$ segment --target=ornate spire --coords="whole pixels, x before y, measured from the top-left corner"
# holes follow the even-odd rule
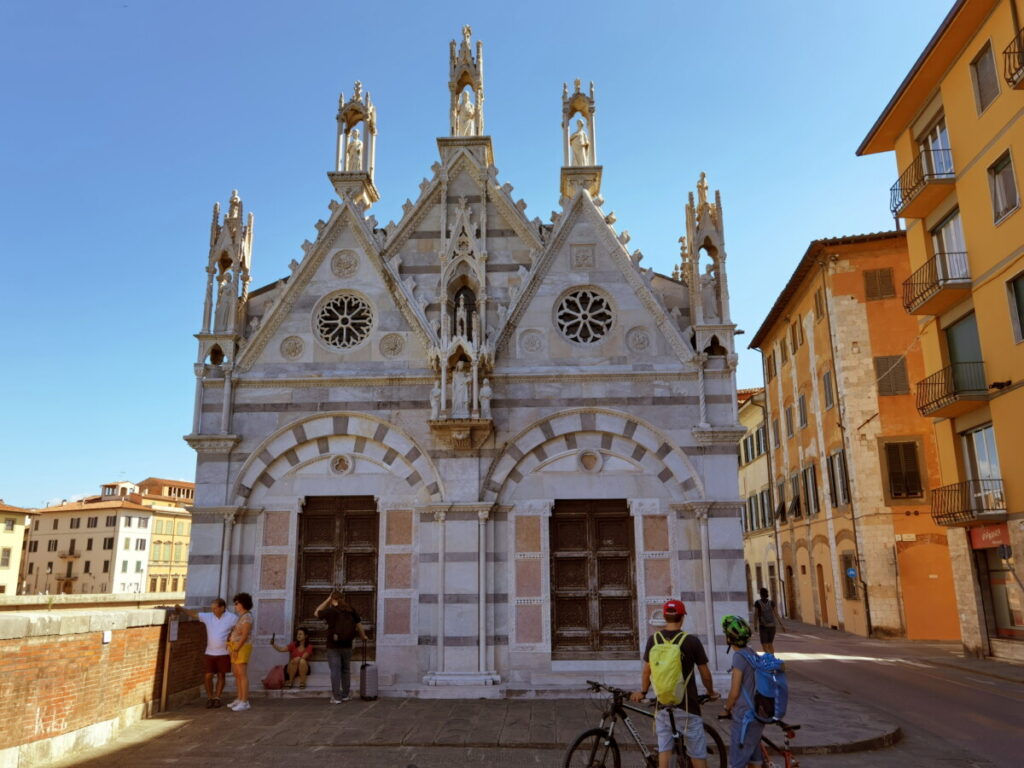
[[[455,39],[450,42],[450,120],[451,136],[484,136],[484,120],[483,111],[484,95],[482,42],[477,40],[475,57],[472,52],[471,41],[472,30],[468,24],[462,27],[462,40],[457,49]]]
[[[376,111],[369,93],[364,91],[361,81],[355,80],[352,97],[346,102],[343,91],[339,96],[335,170],[328,174],[340,198],[351,198],[365,208],[380,198],[374,185],[375,147],[377,131],[376,120]]]
[[[581,91],[581,79],[575,78],[573,92],[563,82],[562,101],[563,164],[561,176],[561,195],[571,199],[579,188],[585,188],[594,198],[599,194],[602,170],[596,159],[596,140],[594,84],[590,81],[588,94]],[[572,125],[573,117],[577,117],[574,130]]]

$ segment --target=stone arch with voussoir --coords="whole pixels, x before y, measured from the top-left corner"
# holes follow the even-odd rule
[[[704,487],[699,475],[682,449],[660,431],[635,415],[609,409],[582,408],[559,412],[542,418],[523,430],[507,443],[503,450],[492,462],[483,481],[480,498],[485,501],[498,501],[511,497],[512,490],[523,478],[553,456],[581,448],[575,437],[581,433],[598,433],[604,449],[630,458],[663,483],[671,496],[681,502],[704,499]]]
[[[262,484],[268,488],[291,471],[317,460],[341,454],[367,459],[387,469],[399,480],[407,484],[410,492],[422,498],[425,503],[439,503],[444,497],[443,483],[433,463],[423,449],[410,437],[396,426],[373,416],[349,412],[330,412],[302,418],[282,427],[264,440],[250,455],[243,465],[233,486],[232,495],[235,504],[245,505],[254,489]]]

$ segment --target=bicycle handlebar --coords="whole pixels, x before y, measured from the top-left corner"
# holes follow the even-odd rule
[[[602,690],[609,692],[618,697],[627,698],[631,697],[631,692],[612,686],[607,685],[597,681],[586,680],[588,687],[594,692],[598,692]],[[706,694],[698,695],[698,703],[704,704],[714,699]]]
[[[772,724],[779,726],[781,730],[794,732],[800,729],[802,725],[796,724],[790,724],[780,720],[773,720],[765,725]],[[732,720],[732,716],[731,712],[716,715],[718,720]]]

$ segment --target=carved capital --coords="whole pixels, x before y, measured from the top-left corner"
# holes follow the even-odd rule
[[[746,433],[746,429],[741,425],[731,426],[697,426],[692,429],[692,434],[697,445],[724,444],[738,445]]]
[[[182,437],[198,454],[228,454],[241,440],[240,436],[227,434],[221,435],[213,435],[192,434]]]
[[[206,370],[206,365],[202,363],[195,363],[194,366],[194,372],[196,377],[200,379],[204,377]]]

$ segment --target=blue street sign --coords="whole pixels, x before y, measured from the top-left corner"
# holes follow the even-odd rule
[[[847,577],[852,579],[856,577],[856,572],[855,568],[851,567],[846,570],[846,573]]]

